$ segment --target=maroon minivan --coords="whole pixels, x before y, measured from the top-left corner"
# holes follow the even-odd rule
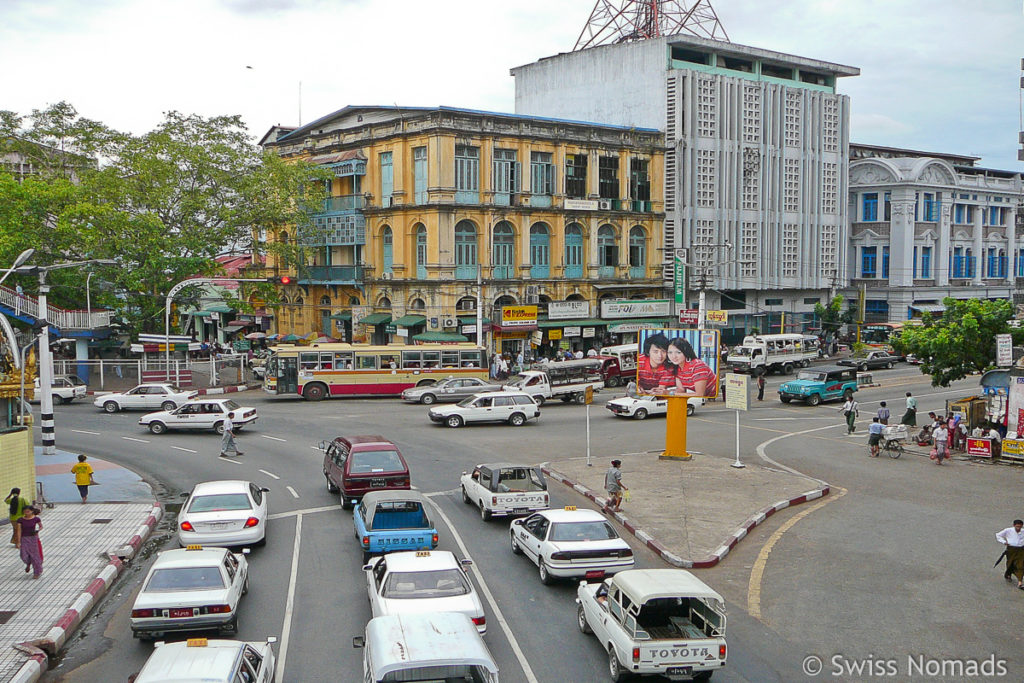
[[[410,478],[408,466],[397,446],[380,435],[337,436],[331,443],[321,442],[320,447],[324,452],[323,471],[330,493],[340,493],[342,509],[351,509],[367,492],[381,490],[410,490]]]

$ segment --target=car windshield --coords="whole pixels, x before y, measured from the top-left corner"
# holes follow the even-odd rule
[[[447,379],[436,382],[433,386],[435,388],[443,388],[450,387],[454,385],[454,380],[450,379]]]
[[[225,410],[229,411],[238,410],[241,406],[232,400],[227,400],[222,403]]]
[[[392,572],[386,580],[383,593],[383,597],[391,599],[418,599],[439,598],[465,595],[470,592],[470,588],[464,576],[460,570],[453,568],[434,571],[420,572]]]
[[[219,494],[194,497],[187,511],[191,513],[202,512],[231,511],[246,510],[253,509],[248,497],[245,493],[231,493],[227,494]]]
[[[456,404],[460,407],[471,407],[476,400],[476,396],[471,396],[464,399]]]
[[[797,380],[818,381],[825,381],[826,377],[825,373],[809,371],[802,371],[797,374]]]
[[[563,541],[594,541],[614,539],[618,537],[614,529],[607,522],[599,521],[589,522],[565,522],[553,524],[549,539],[554,542]]]
[[[401,471],[405,469],[397,452],[393,450],[383,450],[381,451],[357,451],[351,456],[350,474],[358,474]]]
[[[501,468],[498,472],[497,492],[517,492],[540,491],[546,490],[546,485],[535,470],[531,468]]]
[[[750,348],[740,346],[736,348],[728,355],[748,356],[752,353]]]
[[[225,587],[224,581],[218,566],[206,566],[204,567],[190,567],[157,569],[150,578],[144,590],[150,592],[201,590],[221,589]]]
[[[506,386],[517,387],[522,387],[528,378],[522,375],[517,375],[506,382]]]

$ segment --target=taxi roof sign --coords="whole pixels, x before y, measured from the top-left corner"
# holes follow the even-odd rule
[[[422,551],[416,551],[416,557],[428,557],[431,555],[430,551],[426,551],[420,550]]]
[[[577,507],[575,506],[564,506],[563,510],[568,511],[577,511]]]
[[[190,544],[185,546],[187,551],[191,551],[202,550],[203,546],[199,544]]]
[[[204,637],[199,638],[191,638],[187,639],[186,644],[187,647],[208,647],[208,639]]]

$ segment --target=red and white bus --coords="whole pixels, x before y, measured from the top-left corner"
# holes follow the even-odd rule
[[[323,343],[306,346],[281,345],[273,348],[267,362],[263,389],[268,393],[281,396],[301,396],[316,402],[328,397],[400,395],[404,389],[425,385],[450,376],[488,379],[488,364],[484,348],[469,343],[406,345],[369,345],[342,343]]]

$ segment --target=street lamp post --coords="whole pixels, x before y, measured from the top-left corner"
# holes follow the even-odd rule
[[[35,250],[32,247],[21,252],[15,260],[11,267],[6,269],[2,277],[0,277],[0,284],[13,272],[20,267],[33,255]]]

